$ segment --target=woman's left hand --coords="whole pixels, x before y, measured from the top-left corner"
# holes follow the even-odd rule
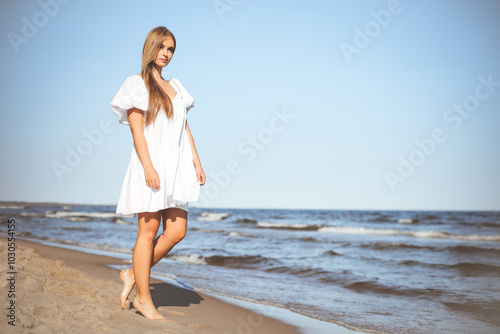
[[[199,184],[202,186],[205,184],[206,177],[204,172],[201,166],[196,166],[195,164],[195,168]]]

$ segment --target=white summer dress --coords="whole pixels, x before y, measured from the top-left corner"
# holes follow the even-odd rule
[[[133,143],[130,160],[122,186],[116,210],[117,215],[130,218],[137,217],[137,213],[146,212],[155,212],[167,208],[176,207],[188,211],[188,202],[198,200],[200,188],[193,162],[193,156],[189,140],[185,128],[187,111],[194,106],[194,100],[177,79],[173,77],[170,82],[176,93],[172,102],[174,111],[172,118],[168,119],[163,109],[159,112],[155,122],[144,128],[144,134],[153,166],[159,175],[160,183],[160,190],[146,186],[144,169]],[[139,74],[128,76],[109,105],[121,124],[129,125],[127,111],[132,108],[147,111],[149,95],[143,79]]]

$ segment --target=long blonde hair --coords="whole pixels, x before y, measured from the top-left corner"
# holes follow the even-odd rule
[[[146,114],[145,124],[147,127],[150,123],[154,122],[160,111],[163,108],[168,118],[171,118],[173,114],[173,107],[171,99],[169,97],[154,78],[152,73],[154,62],[160,49],[162,42],[168,37],[172,37],[174,44],[174,53],[175,51],[176,41],[174,36],[165,26],[160,26],[151,30],[147,36],[143,48],[141,74],[149,94],[148,108]]]

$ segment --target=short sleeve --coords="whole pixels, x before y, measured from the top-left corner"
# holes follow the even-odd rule
[[[112,100],[110,106],[118,119],[119,123],[126,125],[129,125],[127,111],[132,108],[136,108],[145,111],[148,109],[148,92],[143,80],[139,75],[133,75],[126,78],[126,79]]]
[[[186,109],[186,113],[188,111],[195,106],[194,103],[194,99],[188,92],[180,82],[177,78],[176,78],[171,79],[175,82],[181,91],[182,93],[182,97],[185,102]]]

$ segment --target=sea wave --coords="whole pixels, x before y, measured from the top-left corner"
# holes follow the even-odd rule
[[[45,214],[37,213],[30,213],[22,212],[18,214],[19,216],[28,217],[45,217]]]
[[[336,256],[343,255],[332,250],[329,250],[325,252],[324,255],[331,256]]]
[[[366,248],[382,249],[395,248],[420,249],[434,249],[437,247],[429,246],[424,246],[409,244],[401,243],[381,242],[376,242],[372,244],[362,244],[361,247]]]
[[[235,231],[231,231],[226,235],[229,237],[252,237],[254,236],[247,235],[247,234]]]
[[[214,265],[235,268],[255,268],[263,266],[276,265],[281,262],[272,258],[264,257],[260,255],[253,255],[231,256],[213,255],[205,258],[207,264]]]
[[[317,225],[301,224],[277,223],[273,222],[272,222],[258,221],[256,226],[263,228],[285,229],[294,230],[317,230],[321,227]]]
[[[237,219],[236,222],[240,223],[244,223],[255,224],[259,221],[253,219],[243,218],[239,218],[241,219]]]
[[[418,266],[437,269],[446,270],[459,270],[463,276],[475,277],[494,276],[498,276],[500,273],[500,266],[492,265],[479,262],[462,262],[453,264],[433,263],[422,262],[415,260],[406,260],[397,262],[398,266]]]
[[[447,292],[445,290],[433,288],[421,289],[417,289],[405,287],[400,285],[396,286],[388,286],[383,284],[376,280],[372,280],[370,281],[360,281],[352,283],[345,284],[344,287],[351,290],[361,293],[371,293],[386,294],[391,295],[412,297],[431,296],[438,296],[443,295]]]
[[[190,231],[196,231],[206,233],[224,233],[227,231],[223,230],[207,229],[202,229],[194,227],[189,228]]]
[[[381,235],[397,235],[421,238],[440,239],[449,239],[469,241],[485,241],[496,242],[500,241],[500,235],[462,235],[439,231],[406,231],[395,229],[382,229],[359,227],[326,226],[319,228],[318,232],[326,233],[349,234]]]
[[[493,248],[481,247],[466,245],[457,245],[453,246],[449,246],[445,248],[448,250],[451,251],[459,252],[463,252],[468,254],[475,253],[496,253],[500,255],[500,249],[498,248]]]
[[[487,222],[480,222],[480,223],[476,221],[462,221],[457,223],[459,224],[459,225],[471,227],[476,227],[480,226],[482,228],[488,227],[497,229],[500,228],[500,222],[493,221]]]
[[[126,220],[122,218],[115,218],[114,221],[116,224],[123,225],[137,225],[137,223],[135,222],[131,222]]]
[[[259,268],[263,266],[279,265],[281,262],[275,259],[265,257],[258,255],[226,256],[222,255],[214,255],[205,257],[199,254],[195,253],[193,254],[177,254],[167,255],[167,258],[170,259],[187,263],[203,265],[209,265],[227,267],[239,269],[242,268]]]
[[[363,244],[361,244],[360,247],[365,248],[370,248],[380,250],[389,250],[396,249],[400,248],[405,249],[428,250],[433,251],[440,251],[461,252],[469,254],[473,253],[484,254],[492,253],[500,255],[500,248],[481,247],[477,246],[469,245],[455,245],[443,247],[434,246],[426,245],[418,245],[403,243],[379,242]]]
[[[418,219],[417,219],[402,218],[398,219],[398,223],[405,224],[411,224],[415,223],[419,221]]]
[[[285,274],[299,277],[302,279],[311,278],[309,279],[317,280],[323,283],[329,284],[342,285],[349,281],[350,272],[344,271],[342,274],[336,273],[323,269],[319,268],[315,268],[295,266],[289,266],[283,265],[281,266],[274,266],[263,270],[269,273]]]
[[[297,239],[304,242],[316,242],[317,240],[317,239],[310,237],[304,237]],[[296,238],[292,239],[295,240],[295,239]]]
[[[202,212],[196,219],[200,221],[218,221],[223,220],[229,217],[230,215],[230,213],[224,213],[206,212]]]
[[[278,266],[270,268],[263,270],[266,272],[295,275],[302,277],[309,277],[313,276],[329,274],[334,274],[331,272],[323,269],[317,268],[307,268],[296,266]]]
[[[394,217],[383,215],[377,216],[376,217],[367,219],[367,221],[377,223],[388,223],[397,222],[403,224],[412,224],[420,221],[418,220],[420,219],[412,218],[400,218],[398,219]]]
[[[45,211],[45,216],[49,218],[63,218],[76,217],[99,218],[113,218],[118,217],[115,213],[109,212],[87,212],[65,211]]]
[[[26,206],[20,205],[0,205],[0,209],[14,209],[18,210],[25,209]]]
[[[73,217],[69,216],[64,218],[68,221],[75,222],[84,222],[93,220],[93,217],[87,217],[77,216]]]
[[[421,217],[422,220],[437,220],[441,218],[433,214],[428,214]]]
[[[383,215],[380,216],[376,216],[375,218],[368,219],[369,222],[391,222],[393,218]]]
[[[207,265],[207,263],[205,259],[202,255],[198,254],[173,254],[171,255],[167,255],[167,258],[173,260],[191,264],[203,265]]]
[[[91,229],[83,227],[67,226],[62,226],[61,229],[71,231],[81,231],[86,232],[90,230]]]
[[[466,262],[464,263],[458,263],[453,265],[449,265],[448,267],[459,270],[464,276],[476,277],[477,276],[496,276],[500,275],[500,266],[491,265],[482,263],[470,263]]]

